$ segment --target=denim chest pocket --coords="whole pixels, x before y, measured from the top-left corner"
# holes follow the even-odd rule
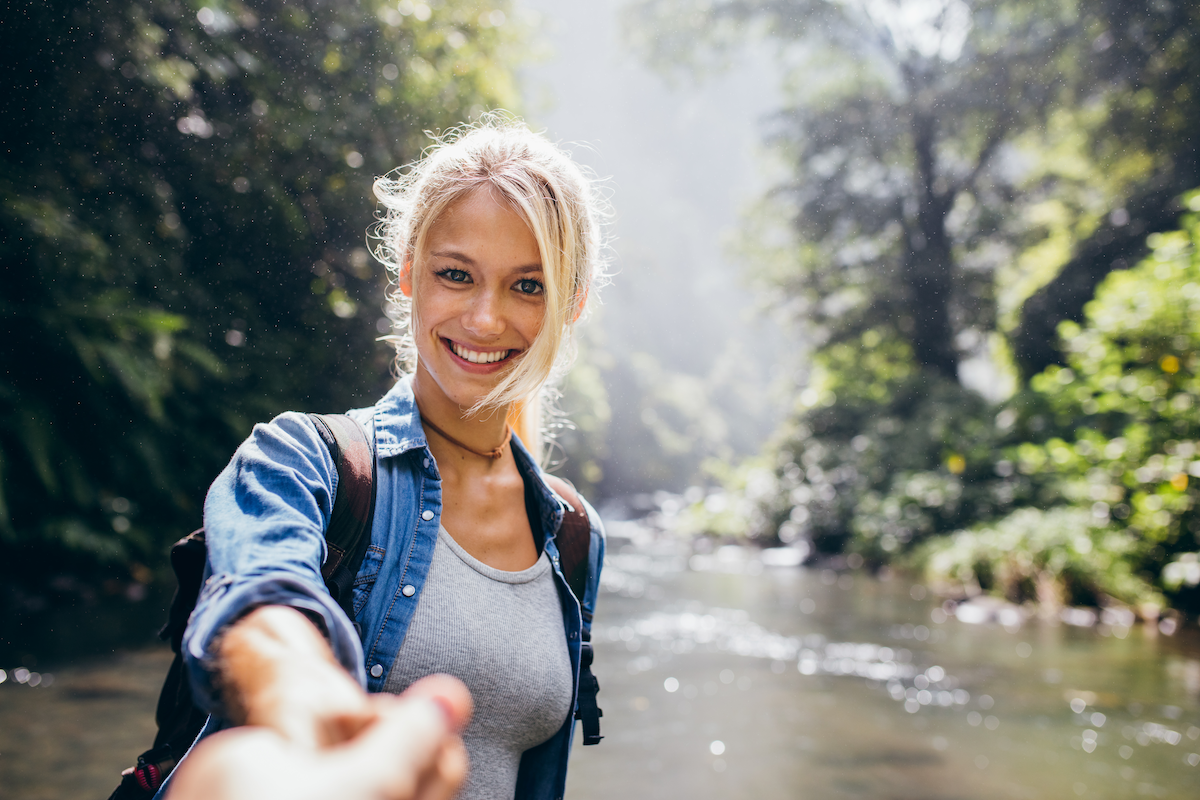
[[[363,561],[353,585],[352,592],[353,607],[356,617],[360,614],[374,586],[386,557],[386,550],[373,544],[368,546]]]

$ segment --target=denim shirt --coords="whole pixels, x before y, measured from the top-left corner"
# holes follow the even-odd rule
[[[197,704],[212,714],[200,738],[227,725],[215,686],[213,641],[224,628],[258,605],[279,604],[294,607],[320,621],[337,660],[370,692],[381,691],[420,599],[437,539],[442,505],[441,480],[421,424],[409,377],[403,377],[375,406],[348,412],[370,433],[373,420],[376,446],[376,500],[371,541],[353,586],[353,607],[361,636],[325,588],[320,569],[326,555],[325,533],[337,488],[336,466],[308,416],[290,411],[255,429],[210,488],[204,507],[208,555],[206,579],[184,637],[184,656]],[[585,622],[593,614],[604,550],[603,530],[595,511],[585,503],[592,528],[587,589],[583,598],[574,598],[561,572],[554,536],[562,522],[565,503],[545,482],[545,476],[516,436],[511,447],[518,468],[535,498],[542,545],[553,563],[574,679],[573,708],[578,702],[581,640]],[[572,714],[550,740],[525,752],[519,770],[516,797],[555,800],[563,796],[574,721]]]

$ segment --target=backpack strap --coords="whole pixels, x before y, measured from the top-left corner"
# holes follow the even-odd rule
[[[322,567],[322,576],[331,594],[353,623],[355,619],[352,596],[353,584],[370,542],[375,503],[376,468],[373,435],[369,438],[362,426],[346,415],[308,414],[336,464],[339,481],[330,520],[325,533],[327,556]]]
[[[205,533],[203,527],[177,542],[171,549],[171,561],[179,584],[160,637],[171,642],[175,657],[163,685],[156,710],[158,733],[153,747],[140,755],[136,766],[127,771],[109,800],[149,800],[195,741],[208,715],[193,704],[190,686],[183,664],[181,642],[191,613],[197,601],[207,557]],[[375,501],[375,470],[374,437],[346,415],[309,415],[337,467],[338,483],[330,521],[326,529],[327,556],[321,572],[327,587],[353,624],[352,586],[369,544]]]
[[[583,745],[596,745],[601,739],[599,718],[604,714],[597,704],[598,682],[591,670],[594,654],[591,638],[592,615],[584,606],[585,594],[589,580],[590,553],[592,530],[586,507],[570,482],[556,476],[547,476],[547,482],[565,501],[563,520],[555,537],[560,559],[560,569],[569,587],[580,603],[582,622],[582,632],[579,693],[575,718],[583,722]]]
[[[592,615],[582,607],[587,586],[591,537],[591,525],[586,509],[574,488],[569,482],[556,476],[549,476],[547,481],[566,502],[562,523],[555,537],[560,559],[560,569],[570,588],[580,603],[586,628],[590,629]]]

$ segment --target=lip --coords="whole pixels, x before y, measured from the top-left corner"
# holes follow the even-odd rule
[[[501,360],[485,364],[475,363],[462,358],[455,353],[453,347],[454,341],[444,337],[440,339],[443,348],[453,362],[460,368],[467,372],[474,374],[491,374],[505,369],[519,356],[522,351],[514,348],[482,348],[457,342],[462,347],[479,352],[487,353],[508,350],[509,355]]]

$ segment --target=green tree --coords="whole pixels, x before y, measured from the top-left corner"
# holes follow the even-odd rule
[[[101,562],[122,576],[130,562],[157,563],[169,541],[197,524],[205,487],[252,423],[291,406],[325,412],[370,403],[388,382],[389,349],[372,341],[386,327],[381,308],[386,278],[368,256],[364,232],[373,215],[372,178],[419,156],[427,131],[457,124],[488,108],[517,102],[510,68],[518,59],[523,32],[505,14],[506,2],[349,3],[213,0],[11,3],[3,21],[6,86],[0,146],[0,323],[5,341],[0,386],[0,580],[10,591],[39,591],[49,573],[85,572]]]
[[[1042,399],[1052,435],[1011,445],[997,464],[1002,486],[1039,485],[1037,505],[929,545],[919,556],[933,578],[981,585],[1020,600],[1034,595],[1093,602],[1106,596],[1132,605],[1150,604],[1149,615],[1165,600],[1193,612],[1200,607],[1200,512],[1200,359],[1200,214],[1186,214],[1181,229],[1148,236],[1149,255],[1132,269],[1110,273],[1087,306],[1083,323],[1062,322],[1059,331],[1069,367],[1051,366],[1032,380],[1032,388]],[[1200,211],[1199,192],[1187,196],[1187,207]]]
[[[883,0],[778,2],[774,0],[644,0],[631,7],[628,29],[636,47],[664,66],[707,48],[721,50],[761,36],[778,45],[786,74],[788,101],[768,132],[789,174],[772,192],[798,244],[768,276],[818,342],[856,339],[865,329],[886,326],[888,336],[908,342],[918,365],[953,381],[963,360],[980,354],[995,323],[994,286],[997,270],[1058,232],[1037,216],[1038,203],[1070,193],[1071,236],[1065,250],[1019,299],[1035,292],[1015,338],[1018,354],[1033,373],[1045,366],[1057,322],[1082,316],[1082,306],[1107,271],[1136,262],[1147,233],[1171,228],[1180,211],[1176,197],[1196,183],[1195,131],[1200,120],[1192,86],[1200,75],[1200,50],[1191,39],[1200,14],[1194,4],[1131,4],[1113,0],[1030,2],[1026,0],[942,0],[930,3]],[[1069,164],[1059,163],[1066,137],[1077,139]]]
[[[921,541],[1040,498],[1045,488],[1033,481],[996,486],[995,449],[1015,440],[1028,420],[1040,419],[1045,398],[1023,392],[1012,407],[1025,408],[1016,427],[996,426],[994,409],[962,384],[996,391],[997,371],[974,372],[982,362],[1008,362],[1005,333],[1022,320],[1020,345],[1039,297],[1055,296],[1063,314],[1074,314],[1051,281],[1090,251],[1088,295],[1107,270],[1134,262],[1148,230],[1161,229],[1178,216],[1174,198],[1195,181],[1163,183],[1194,156],[1189,119],[1190,77],[1197,51],[1188,37],[1194,10],[1173,4],[1134,7],[1109,1],[1032,3],[1025,0],[948,0],[944,2],[720,0],[712,3],[646,0],[633,6],[628,31],[645,54],[663,62],[710,45],[720,50],[760,36],[778,44],[789,104],[769,125],[768,137],[782,160],[782,177],[747,232],[747,254],[812,345],[807,379],[798,388],[794,416],[772,445],[780,491],[763,516],[763,536],[810,536],[821,550],[838,552],[849,540],[868,557],[885,559]],[[671,32],[653,40],[636,38],[651,18]],[[1148,209],[1156,203],[1163,213],[1151,222]]]
[[[1116,0],[1093,0],[1081,6],[1081,41],[1073,100],[1081,106],[1100,110],[1098,126],[1080,126],[1086,137],[1079,143],[1102,164],[1141,153],[1147,164],[1108,204],[1085,213],[1073,247],[1054,263],[1054,272],[1022,307],[1019,325],[1010,335],[1016,360],[1026,375],[1036,374],[1052,363],[1065,363],[1055,332],[1060,321],[1082,321],[1084,307],[1109,271],[1132,266],[1146,251],[1147,234],[1175,229],[1181,211],[1180,196],[1200,182],[1200,160],[1196,148],[1200,119],[1200,47],[1195,34],[1200,28],[1200,6],[1194,3],[1127,3]],[[1081,189],[1105,181],[1103,169],[1083,177]]]
[[[990,331],[993,323],[990,276],[1003,254],[993,246],[1018,177],[996,157],[1022,130],[1041,124],[1060,95],[1057,79],[1075,27],[1069,3],[1018,3],[1008,0],[924,4],[918,19],[896,3],[769,2],[732,0],[692,5],[687,15],[670,6],[669,19],[699,31],[753,30],[756,24],[783,48],[790,63],[788,74],[789,106],[776,117],[769,135],[785,163],[787,177],[774,190],[774,200],[786,204],[787,224],[798,243],[779,271],[768,276],[795,307],[797,318],[821,346],[857,340],[866,329],[878,330],[885,339],[905,342],[917,364],[932,375],[957,381],[962,333]],[[641,14],[664,14],[664,3],[641,3]]]

